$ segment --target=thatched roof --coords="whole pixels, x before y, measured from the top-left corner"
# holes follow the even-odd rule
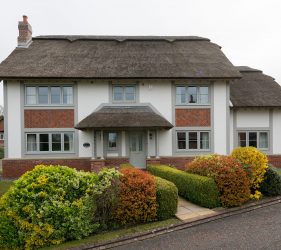
[[[152,108],[148,106],[105,106],[98,110],[94,112],[78,123],[74,128],[82,130],[89,128],[101,129],[112,128],[151,128],[158,129],[162,128],[165,129],[169,129],[173,127],[173,125],[163,117],[152,110]]]
[[[69,78],[73,79],[116,78],[157,78],[164,79],[189,78],[228,79],[242,77],[237,70],[226,57],[218,45],[211,43],[209,39],[197,37],[118,37],[96,36],[41,36],[33,38],[32,44],[27,48],[16,48],[0,65],[0,79],[5,79],[14,78],[18,79],[35,78]]]
[[[271,77],[262,73],[262,71],[245,66],[241,66],[237,68],[243,76],[242,78],[233,82],[230,86],[230,98],[232,103],[234,107],[281,107],[281,86]]]

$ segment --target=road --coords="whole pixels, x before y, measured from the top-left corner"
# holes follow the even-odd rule
[[[193,249],[191,250],[220,249],[224,250],[233,249],[237,250],[242,249],[281,249],[281,204],[277,204],[242,214],[199,225],[195,227],[169,233],[145,240],[114,248],[120,250],[127,250],[131,249],[136,250],[144,250],[151,249],[156,250],[161,249],[170,250]]]

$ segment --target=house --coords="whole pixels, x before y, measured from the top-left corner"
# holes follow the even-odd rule
[[[115,166],[129,162],[138,167],[145,168],[147,163],[161,163],[174,165],[180,167],[197,155],[215,153],[228,155],[235,146],[255,146],[268,154],[271,162],[280,167],[281,141],[281,87],[270,77],[257,70],[246,67],[235,67],[226,57],[219,46],[208,39],[199,37],[124,37],[102,36],[44,36],[32,37],[32,29],[25,15],[19,25],[18,47],[0,65],[0,77],[4,82],[5,130],[5,158],[3,162],[3,178],[15,178],[39,163],[50,164],[61,164],[90,171],[97,170],[104,166]]]

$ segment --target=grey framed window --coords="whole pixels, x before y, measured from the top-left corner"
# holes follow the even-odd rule
[[[74,142],[74,133],[72,132],[55,132],[51,133],[26,133],[26,152],[29,153],[34,153],[38,152],[42,153],[59,152],[59,153],[66,152],[73,152],[74,148],[73,146]]]
[[[108,135],[108,150],[116,150],[117,148],[117,133],[115,132],[109,132]]]
[[[208,105],[210,102],[209,90],[209,86],[176,86],[176,105],[188,105],[197,104]]]
[[[262,150],[269,150],[269,132],[267,131],[239,131],[238,134],[238,145],[239,147],[243,147],[250,146],[255,147]]]
[[[112,97],[113,102],[136,102],[136,85],[113,85]]]
[[[25,89],[25,104],[28,105],[42,105],[46,106],[51,105],[72,105],[73,103],[73,86],[26,86]]]
[[[177,149],[180,150],[189,150],[198,151],[203,150],[201,151],[207,150],[205,151],[210,150],[210,131],[178,131],[177,134]]]

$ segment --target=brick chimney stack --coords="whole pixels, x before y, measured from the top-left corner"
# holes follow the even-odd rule
[[[23,20],[18,23],[19,34],[18,39],[18,47],[26,48],[31,44],[32,40],[32,28],[30,24],[28,22],[28,17],[25,15],[23,15]]]

